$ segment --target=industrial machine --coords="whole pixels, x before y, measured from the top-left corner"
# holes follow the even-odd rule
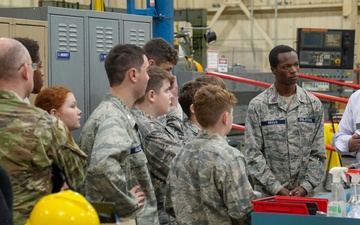
[[[354,82],[354,71],[353,73],[354,59],[355,30],[324,29],[304,28],[297,28],[297,50],[300,64],[301,72],[305,74],[347,82]],[[306,80],[299,80],[302,87],[310,91],[328,92],[328,94],[337,95],[350,95],[353,90],[349,89],[345,90],[343,89],[325,82],[317,82]],[[343,93],[344,91],[349,93]]]

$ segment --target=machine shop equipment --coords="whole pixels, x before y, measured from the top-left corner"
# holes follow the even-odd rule
[[[297,28],[297,49],[300,65],[300,71],[304,74],[348,82],[354,82],[354,71],[353,73],[354,59],[355,30],[324,29],[304,28]],[[326,92],[327,94],[343,96],[348,96],[354,91],[351,89],[344,89],[335,85],[330,85],[329,83],[309,81],[310,80],[300,80],[300,85],[307,90],[312,91]]]

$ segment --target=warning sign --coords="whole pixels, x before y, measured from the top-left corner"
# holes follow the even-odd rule
[[[228,62],[227,58],[219,58],[218,67],[218,72],[228,72]]]
[[[219,51],[215,50],[207,50],[207,70],[209,71],[214,70],[214,71],[218,69],[218,59]]]
[[[155,0],[150,0],[150,6],[153,7],[155,6]]]

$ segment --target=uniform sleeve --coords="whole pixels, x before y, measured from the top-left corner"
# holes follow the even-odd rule
[[[50,146],[52,148],[49,152],[50,157],[53,158],[55,165],[65,173],[66,181],[70,188],[74,190],[81,186],[85,179],[88,162],[87,161],[87,156],[84,152],[80,150],[79,146],[76,144],[67,127],[61,120],[54,117],[54,122],[51,128],[52,132],[52,137]]]
[[[338,131],[334,136],[334,146],[339,153],[341,154],[345,153],[349,153],[349,147],[348,143],[351,136],[355,133],[354,126],[355,122],[354,119],[353,110],[354,104],[360,104],[355,102],[354,102],[352,97],[350,97],[349,101],[346,107],[338,127]]]
[[[252,200],[254,199],[254,195],[253,190],[250,183],[249,184],[248,177],[246,172],[245,159],[242,157],[236,157],[233,161],[226,165],[226,169],[225,174],[218,174],[223,175],[223,179],[220,179],[222,182],[216,185],[221,189],[224,197],[224,202],[227,206],[228,212],[233,221],[237,221],[240,222],[244,221],[249,220],[250,214],[253,209]]]
[[[121,161],[126,157],[131,157],[129,155],[133,141],[124,127],[119,125],[120,122],[110,118],[102,123],[99,127],[95,140],[92,152],[88,175],[86,181],[87,191],[91,191],[91,187],[95,187],[104,201],[110,201],[115,203],[117,211],[118,211],[120,216],[127,216],[136,212],[137,208],[137,200],[134,195],[130,192],[132,185],[126,185],[131,183],[131,181],[127,181],[125,169],[131,170],[131,168],[122,168]],[[138,154],[143,154],[143,152],[139,152]]]
[[[144,138],[143,142],[144,150],[146,151],[146,155],[150,166],[150,172],[162,181],[166,183],[166,179],[169,172],[169,167],[172,160],[179,151],[182,146],[182,142],[179,139],[170,137],[168,133],[163,132],[160,130],[155,130],[150,133]]]
[[[320,184],[325,173],[325,162],[326,156],[325,156],[324,133],[324,112],[321,103],[319,105],[319,114],[321,115],[316,118],[316,126],[314,138],[311,149],[309,160],[305,174],[305,179],[300,182],[300,186],[306,189],[307,193],[308,193],[313,189]]]
[[[245,141],[245,157],[248,165],[248,169],[249,173],[252,177],[263,185],[271,194],[275,195],[283,188],[281,184],[275,177],[268,166],[264,154],[264,141],[262,136],[261,123],[259,114],[257,110],[254,102],[250,102],[248,109],[246,118]]]
[[[184,135],[182,117],[181,113],[182,113],[180,109],[175,107],[170,107],[169,113],[164,116],[163,116],[162,120],[166,120],[162,122],[164,124],[170,128],[176,133],[177,133],[179,137],[183,137]]]

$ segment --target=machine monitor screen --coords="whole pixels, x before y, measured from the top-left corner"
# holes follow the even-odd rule
[[[339,32],[337,33],[326,33],[325,36],[324,47],[333,48],[341,48],[342,39],[341,41],[342,34]]]
[[[317,47],[321,48],[322,47],[323,39],[323,32],[303,32],[302,35],[302,41],[301,46],[304,47]]]
[[[297,51],[300,62],[300,67],[303,68],[330,69],[353,69],[354,64],[354,60],[355,30],[326,29],[322,28],[297,28]]]

